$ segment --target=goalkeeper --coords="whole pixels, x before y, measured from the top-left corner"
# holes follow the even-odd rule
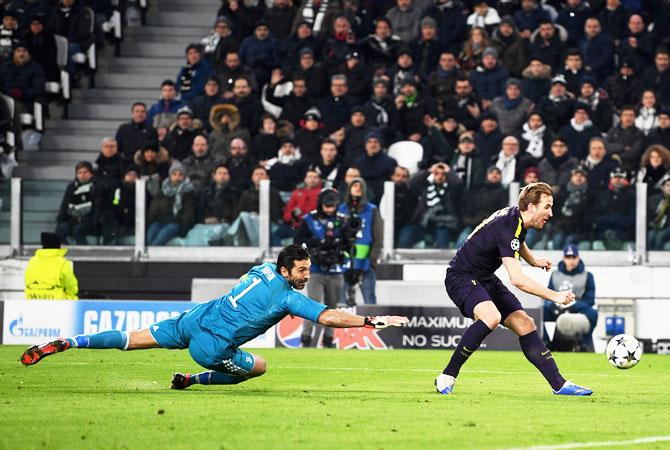
[[[310,257],[307,249],[294,243],[286,247],[278,255],[277,264],[265,263],[254,267],[242,277],[229,293],[217,299],[199,305],[179,316],[156,323],[143,330],[127,332],[115,330],[57,340],[28,348],[21,357],[21,362],[27,366],[35,364],[46,356],[73,348],[136,350],[153,348],[184,349],[188,348],[191,356],[198,364],[210,370],[196,374],[178,373],[173,375],[171,385],[172,389],[183,389],[195,384],[236,384],[264,374],[268,365],[263,357],[246,352],[238,347],[262,334],[288,314],[295,315],[326,326],[342,328],[355,327],[384,328],[388,326],[400,326],[408,321],[406,317],[393,316],[363,317],[332,309],[315,301],[296,291],[304,288],[310,277]]]

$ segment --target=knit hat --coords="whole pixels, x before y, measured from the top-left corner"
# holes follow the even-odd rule
[[[502,172],[500,168],[494,165],[490,166],[489,166],[486,172],[488,173],[486,174],[493,172],[491,171],[496,171],[500,173],[498,174],[502,174]]]
[[[255,23],[254,30],[260,27],[269,27],[269,24],[267,20],[266,20],[263,19],[259,20]]]
[[[132,164],[124,168],[123,172],[123,176],[124,176],[130,172],[134,172],[139,176],[141,172],[140,168],[136,165]]]
[[[504,16],[503,16],[500,23],[502,24],[506,24],[510,26],[515,27],[515,22],[511,15],[506,15]]]
[[[575,105],[574,110],[575,112],[579,110],[583,110],[588,114],[590,111],[591,110],[589,105],[583,102],[577,102]]]
[[[305,120],[315,120],[319,122],[320,122],[322,117],[320,111],[316,108],[310,108],[304,113],[303,118]]]
[[[305,47],[300,50],[299,55],[301,57],[304,55],[309,55],[314,56],[314,50],[310,47]]]
[[[180,108],[179,108],[177,112],[177,117],[181,116],[182,115],[187,115],[191,117],[192,119],[194,116],[193,112],[188,106],[184,106]]]
[[[627,173],[621,167],[617,167],[611,171],[610,174],[610,179],[615,178],[623,178],[627,179]]]
[[[573,175],[577,173],[580,173],[586,176],[588,175],[587,170],[582,166],[580,165],[576,167],[571,171],[571,175]]]
[[[353,106],[350,111],[350,115],[352,115],[355,113],[360,113],[364,114],[365,112],[365,111],[364,107],[360,105],[355,105],[357,106]]]
[[[506,88],[511,86],[515,86],[519,88],[521,88],[522,85],[520,80],[516,78],[512,77],[511,77],[507,79],[506,84]]]
[[[38,22],[45,26],[46,26],[47,21],[48,19],[46,14],[44,13],[36,13],[31,19],[31,23],[34,22]]]
[[[215,21],[214,26],[215,28],[217,24],[222,23],[226,24],[229,28],[233,25],[232,24],[229,18],[225,16],[218,16]]]
[[[354,51],[349,51],[345,56],[345,60],[354,59],[360,59],[360,55],[358,52]]]
[[[365,142],[366,142],[371,139],[375,139],[382,143],[382,139],[381,135],[378,131],[374,130],[372,130],[365,135]]]
[[[551,83],[552,85],[558,83],[563,84],[561,85],[567,86],[567,83],[565,77],[561,74],[554,76],[551,81]]]
[[[596,82],[594,78],[588,75],[585,75],[581,77],[579,83],[580,87],[585,84],[590,84],[590,85],[595,87],[596,86]]]
[[[487,120],[492,120],[497,122],[498,121],[497,117],[493,112],[489,111],[485,111],[485,112],[481,114],[481,119],[482,121]]]
[[[529,167],[524,171],[523,176],[524,180],[528,175],[532,174],[535,174],[539,179],[540,174],[538,169],[536,167],[532,166],[530,167]]]
[[[186,48],[185,53],[188,54],[188,53],[191,49],[195,49],[196,50],[201,54],[202,54],[202,46],[201,48],[200,44],[194,43],[190,43]]]
[[[40,238],[42,247],[45,249],[57,249],[61,247],[62,243],[62,239],[57,235],[53,233],[46,232],[42,232]]]
[[[421,20],[420,25],[421,28],[428,28],[437,29],[437,24],[435,20],[431,17],[430,16],[426,16]]]
[[[483,52],[483,57],[489,56],[493,56],[496,58],[498,57],[498,53],[496,49],[492,47],[487,47]]]
[[[573,244],[569,244],[565,246],[564,251],[564,257],[575,257],[579,256],[579,251],[577,245]]]
[[[179,171],[183,174],[185,174],[185,170],[183,165],[182,164],[182,163],[177,160],[174,160],[169,169],[169,175],[171,175],[175,172]]]
[[[659,115],[663,115],[670,116],[670,108],[666,107],[661,107],[659,111]]]

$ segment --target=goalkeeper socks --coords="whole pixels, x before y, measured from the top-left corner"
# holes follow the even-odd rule
[[[237,384],[247,380],[247,378],[241,376],[222,373],[223,372],[207,371],[197,374],[191,375],[188,379],[188,385],[197,384],[211,384],[218,385]]]
[[[443,373],[451,376],[455,378],[458,376],[461,367],[467,360],[479,347],[485,338],[491,331],[492,331],[482,320],[477,320],[465,331],[448,364]]]
[[[128,333],[116,330],[111,330],[89,335],[81,335],[70,338],[67,339],[72,347],[99,349],[107,349],[114,348],[122,350],[126,350],[128,346],[129,340]]]
[[[539,370],[554,390],[556,391],[560,390],[566,380],[562,377],[550,351],[547,349],[536,330],[518,338],[524,354],[529,361]]]

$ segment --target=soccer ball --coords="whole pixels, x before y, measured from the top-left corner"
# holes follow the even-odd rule
[[[642,354],[642,347],[636,338],[627,334],[620,334],[613,337],[609,342],[606,348],[606,353],[609,363],[620,369],[628,369],[633,367],[640,361]]]

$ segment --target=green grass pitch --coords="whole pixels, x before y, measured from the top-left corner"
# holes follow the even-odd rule
[[[622,441],[670,435],[670,356],[644,355],[639,365],[627,371],[612,368],[601,354],[555,354],[556,359],[565,377],[593,388],[596,394],[589,398],[553,396],[544,380],[519,352],[479,351],[465,366],[453,395],[443,397],[434,392],[433,381],[450,356],[451,351],[361,351],[265,349],[254,351],[266,357],[269,371],[263,377],[235,386],[196,386],[180,392],[167,389],[173,371],[200,371],[187,352],[159,350],[124,352],[113,350],[73,350],[50,357],[32,367],[25,368],[17,361],[24,347],[0,346],[0,449],[124,449],[386,449],[503,449],[564,444]],[[670,440],[660,440],[617,448],[670,449]]]

